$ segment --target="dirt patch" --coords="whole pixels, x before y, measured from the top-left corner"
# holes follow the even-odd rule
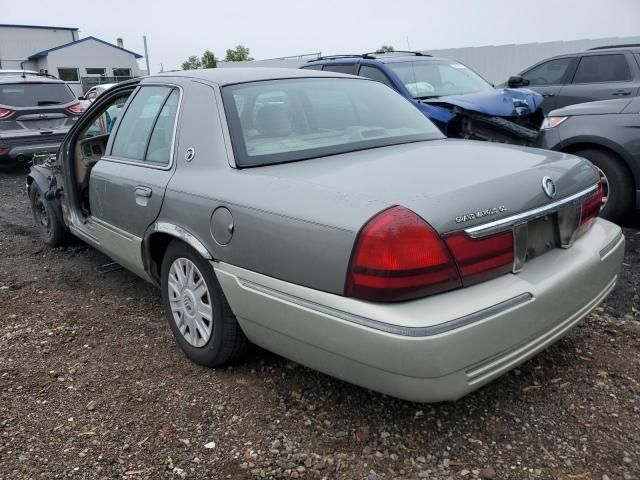
[[[82,243],[67,249],[46,249],[35,236],[24,186],[24,173],[0,173],[0,479],[55,478],[427,478],[568,479],[640,479],[640,331],[638,298],[640,237],[636,225],[625,230],[628,241],[626,262],[618,289],[599,309],[561,341],[511,373],[453,404],[423,405],[401,401],[349,385],[260,350],[232,369],[212,370],[193,365],[178,350],[166,322],[157,290],[123,270],[101,275],[96,268],[110,260]]]

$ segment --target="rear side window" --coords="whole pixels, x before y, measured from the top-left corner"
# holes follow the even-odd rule
[[[140,89],[124,114],[116,133],[111,152],[112,156],[134,160],[144,161],[149,143],[156,126],[158,126],[158,132],[153,140],[152,161],[156,163],[168,163],[169,157],[162,152],[166,149],[165,145],[172,138],[174,120],[177,108],[177,91],[171,87],[157,86],[148,86]],[[168,127],[171,132],[163,130]]]
[[[323,70],[324,71],[329,71],[339,73],[349,74],[353,74],[354,72],[354,64],[336,64],[332,65],[324,65]]]
[[[159,114],[150,139],[145,160],[151,162],[166,165],[170,162],[172,139],[177,111],[179,96],[178,90],[173,89],[169,96]]]
[[[362,65],[359,71],[359,75],[379,82],[384,84],[392,88],[393,86],[388,78],[379,68],[366,65]]]
[[[624,54],[612,54],[608,55],[599,55],[583,56],[577,68],[573,81],[573,83],[592,83],[626,81],[631,79],[631,72]]]
[[[0,105],[4,105],[16,107],[25,107],[48,106],[62,104],[66,104],[74,100],[75,97],[67,85],[63,83],[18,83],[16,84],[0,84]]]
[[[522,77],[530,82],[530,85],[555,85],[563,83],[565,77],[573,59],[572,57],[568,57],[551,60],[543,63],[522,74]]]

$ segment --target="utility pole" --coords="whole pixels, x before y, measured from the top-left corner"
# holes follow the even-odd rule
[[[149,54],[148,53],[147,40],[146,36],[147,35],[143,36],[144,47],[145,53],[145,57],[147,72],[148,75],[151,75],[150,68]]]

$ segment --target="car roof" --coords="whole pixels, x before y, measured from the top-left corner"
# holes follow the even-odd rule
[[[227,85],[257,81],[299,78],[349,78],[362,80],[361,78],[350,75],[332,72],[325,72],[313,70],[282,68],[250,67],[247,68],[242,67],[238,68],[221,68],[189,70],[174,72],[169,72],[151,76],[144,78],[143,83],[157,81],[158,78],[177,77],[184,77],[205,80],[222,86]]]
[[[17,74],[15,75],[0,75],[0,84],[32,83],[52,83],[56,84],[65,83],[64,81],[56,78],[46,77],[48,76],[28,74],[23,76],[22,74]]]

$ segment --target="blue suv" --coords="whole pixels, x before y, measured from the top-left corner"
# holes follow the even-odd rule
[[[363,76],[383,83],[397,91],[411,102],[441,129],[444,134],[450,137],[484,140],[530,146],[535,140],[544,117],[540,107],[544,97],[534,91],[521,88],[507,88],[497,89],[475,72],[459,62],[418,52],[397,52],[359,54],[327,56],[308,62],[299,68],[330,71]]]

